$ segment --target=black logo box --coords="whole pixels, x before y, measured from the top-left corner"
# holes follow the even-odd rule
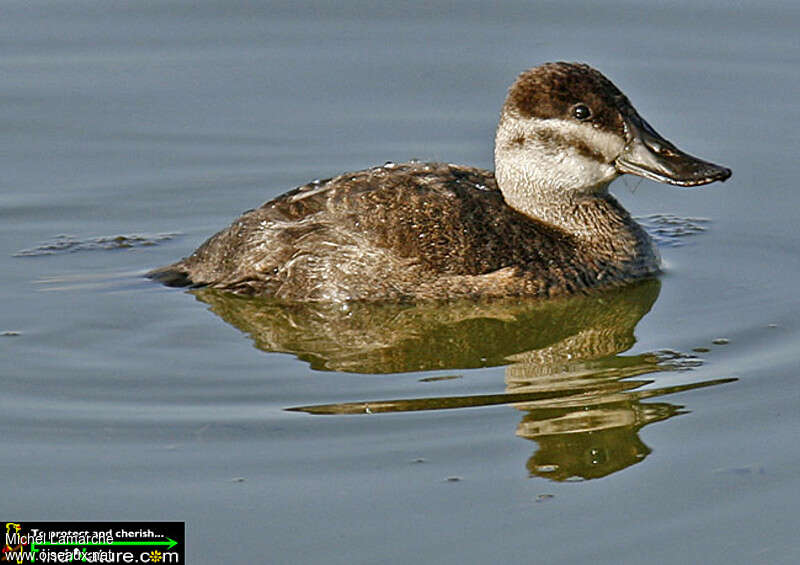
[[[179,554],[179,562],[184,562],[185,540],[185,522],[145,522],[113,521],[101,522],[79,521],[6,521],[1,522],[3,529],[3,547],[15,548],[18,544],[14,540],[25,539],[24,550],[30,550],[33,546],[38,550],[84,549],[88,551],[128,551],[132,553],[147,551],[175,552]],[[64,540],[67,535],[67,544],[57,543]],[[102,545],[85,542],[94,540]]]

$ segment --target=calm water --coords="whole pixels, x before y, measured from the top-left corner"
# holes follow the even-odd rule
[[[0,404],[4,520],[185,520],[191,563],[410,563],[798,563],[797,541],[800,317],[796,168],[799,140],[800,6],[795,2],[576,3],[437,3],[379,8],[372,3],[72,2],[5,1],[0,20],[0,232],[2,392]],[[613,191],[660,239],[667,272],[659,281],[592,298],[543,304],[519,302],[439,308],[284,308],[209,292],[188,293],[151,284],[141,273],[184,256],[238,214],[296,185],[347,170],[417,157],[490,167],[494,124],[506,89],[518,72],[542,61],[587,60],[612,78],[657,129],[683,149],[734,169],[730,182],[688,192],[631,178],[618,180]]]

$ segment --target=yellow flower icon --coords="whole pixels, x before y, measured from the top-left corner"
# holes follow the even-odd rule
[[[153,550],[155,551],[151,551],[149,555],[152,562],[160,562],[162,558],[162,553],[157,550]]]

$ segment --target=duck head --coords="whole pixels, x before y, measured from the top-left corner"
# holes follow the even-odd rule
[[[730,177],[730,169],[707,162],[684,152],[658,134],[636,111],[626,96],[609,80],[598,71],[584,64],[562,62],[543,65],[522,73],[510,89],[501,114],[495,142],[495,164],[498,183],[510,205],[530,215],[540,216],[537,210],[558,201],[568,201],[576,197],[607,192],[607,185],[621,174],[629,173],[660,182],[685,187],[699,186]]]

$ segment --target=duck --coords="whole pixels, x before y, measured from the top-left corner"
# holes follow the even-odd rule
[[[417,301],[512,297],[551,298],[633,283],[660,274],[660,257],[649,235],[608,191],[612,181],[625,173],[680,187],[695,187],[730,178],[732,170],[687,154],[660,135],[637,112],[627,97],[604,75],[585,63],[553,62],[524,71],[511,86],[501,110],[495,138],[494,170],[439,162],[394,162],[317,181],[293,189],[240,216],[228,227],[209,238],[189,256],[146,275],[169,286],[222,289],[239,295],[260,296],[284,302]]]

